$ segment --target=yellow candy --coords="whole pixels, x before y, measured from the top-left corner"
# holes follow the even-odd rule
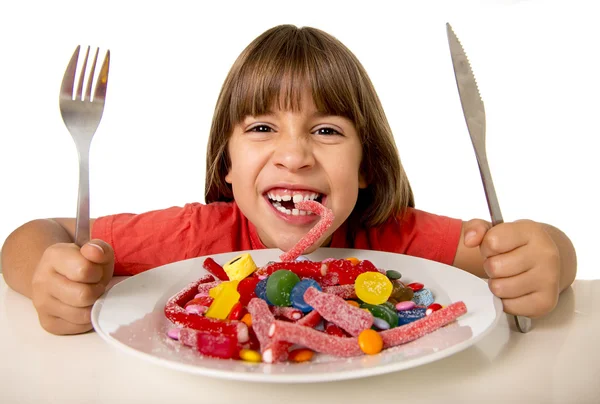
[[[262,358],[260,353],[254,350],[246,349],[241,349],[239,353],[240,358],[245,361],[252,362],[261,362]]]
[[[220,291],[217,295],[204,316],[217,319],[226,319],[234,305],[239,301],[240,295],[237,291],[237,286],[238,282],[223,282],[219,285]],[[217,288],[213,288],[212,291]]]
[[[365,272],[358,276],[355,281],[355,291],[358,298],[364,302],[375,305],[381,304],[387,301],[392,292],[393,286],[390,280],[384,275],[378,272]]]
[[[225,281],[227,282],[223,282],[209,290],[209,296],[213,298],[214,299],[218,296],[226,285],[232,283],[235,285],[236,290],[239,283],[239,281]]]
[[[244,254],[233,259],[224,265],[223,268],[230,280],[241,280],[245,278],[254,272],[258,268],[249,254]]]
[[[358,339],[359,346],[362,351],[366,354],[371,355],[381,352],[383,345],[383,341],[381,337],[378,332],[372,329],[365,329],[359,334]]]

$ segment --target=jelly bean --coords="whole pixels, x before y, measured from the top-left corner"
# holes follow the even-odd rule
[[[291,305],[305,313],[309,312],[313,310],[312,306],[307,304],[304,299],[304,294],[307,289],[312,286],[313,287],[320,291],[322,290],[319,284],[315,280],[311,279],[303,279],[294,286],[291,291],[290,294]]]
[[[255,291],[257,283],[261,280],[255,277],[247,277],[239,282],[237,290],[240,294],[240,301],[245,307],[252,298],[256,297],[256,293]]]
[[[252,317],[250,313],[247,313],[243,315],[240,321],[244,323],[250,328],[252,325]]]
[[[361,261],[358,258],[352,257],[347,258],[345,259],[350,262],[353,265],[351,266],[355,266]]]
[[[413,300],[414,292],[412,289],[405,287],[399,282],[395,281],[393,285],[392,294],[391,292],[391,297],[398,302]]]
[[[179,340],[180,332],[180,328],[172,328],[168,330],[167,335],[170,338],[174,340]]]
[[[308,257],[301,255],[297,257],[295,261],[301,262],[304,261],[309,261],[309,262],[311,261]]]
[[[328,321],[325,327],[325,331],[327,334],[339,337],[347,337],[348,335],[343,330],[333,323],[329,322]]]
[[[416,303],[411,300],[409,301],[403,301],[396,304],[395,307],[397,311],[401,311],[413,309],[416,305]]]
[[[358,343],[360,348],[365,354],[372,355],[381,352],[383,345],[383,341],[381,337],[377,331],[370,329],[366,329],[361,332],[358,337]]]
[[[244,314],[245,310],[244,306],[238,301],[233,307],[227,317],[227,319],[234,320],[239,320],[242,316]]]
[[[406,286],[410,288],[415,292],[420,290],[423,289],[424,285],[422,283],[414,282],[407,285]]]
[[[266,286],[266,294],[269,301],[278,306],[290,306],[291,302],[290,297],[291,291],[296,284],[300,282],[300,278],[294,273],[288,270],[278,270],[269,276]]]
[[[395,309],[391,309],[384,305],[373,305],[364,303],[360,306],[366,309],[376,318],[382,319],[388,323],[388,328],[392,328],[398,326],[398,315]]]
[[[315,201],[303,201],[295,203],[296,209],[308,210],[319,215],[320,219],[315,226],[288,251],[279,256],[281,261],[293,261],[307,249],[312,245],[319,240],[332,224],[334,219],[334,215],[332,210]]]
[[[385,320],[380,318],[374,317],[373,322],[374,327],[377,329],[381,330],[385,330],[390,329],[390,324]]]
[[[377,305],[387,301],[391,294],[393,286],[390,280],[384,275],[378,272],[366,272],[361,274],[356,278],[355,287],[357,297],[364,302]]]
[[[426,309],[424,308],[417,307],[408,310],[398,311],[398,325],[401,326],[410,323],[419,319],[425,317]]]
[[[242,349],[239,351],[239,355],[240,359],[244,360],[244,361],[257,363],[262,361],[262,358],[260,353],[254,350],[248,349]]]
[[[268,300],[266,293],[266,288],[268,280],[268,276],[267,278],[260,280],[257,284],[255,288],[255,293],[257,297],[265,301],[270,305],[274,305]]]
[[[347,303],[355,307],[360,307],[360,304],[357,302],[353,300],[346,300]]]
[[[426,314],[428,316],[433,313],[433,312],[441,309],[443,307],[438,303],[433,303],[427,307]]]
[[[206,317],[218,319],[226,319],[233,307],[239,301],[240,295],[237,291],[237,286],[238,282],[234,281],[230,281],[228,282],[224,282],[218,286],[221,289],[208,310],[205,315]]]
[[[289,354],[289,358],[291,361],[299,363],[309,361],[311,360],[314,354],[314,351],[304,348],[299,348],[301,349],[296,349],[291,351]]]
[[[414,293],[413,299],[412,299],[418,306],[422,306],[426,307],[433,303],[434,303],[434,298],[432,292],[428,289],[424,288]]]
[[[401,274],[400,272],[393,270],[387,270],[386,272],[386,276],[391,280],[396,280],[400,279],[402,275]]]
[[[257,267],[252,258],[250,254],[246,253],[235,258],[231,260],[223,266],[223,270],[225,271],[228,276],[229,280],[241,280],[247,277],[255,271]]]

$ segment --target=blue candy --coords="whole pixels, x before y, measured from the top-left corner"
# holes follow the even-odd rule
[[[266,295],[266,289],[268,278],[267,276],[267,278],[260,280],[256,285],[255,290],[256,296],[266,301],[269,305],[273,305],[268,299]]]
[[[413,301],[419,306],[424,306],[426,307],[434,303],[434,298],[432,293],[428,288],[424,288],[420,290],[415,292],[412,301]]]
[[[293,287],[290,294],[291,306],[298,309],[305,313],[309,312],[313,310],[312,306],[307,304],[304,299],[304,294],[306,290],[310,287],[315,287],[317,290],[322,291],[322,289],[316,281],[312,279],[303,279]]]
[[[295,261],[301,262],[302,261],[308,261],[310,262],[311,260],[305,256],[300,255],[300,256],[297,257]]]
[[[417,307],[413,309],[400,311],[398,313],[398,326],[401,326],[410,323],[426,316],[426,308]]]

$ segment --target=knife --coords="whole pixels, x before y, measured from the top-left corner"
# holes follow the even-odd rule
[[[462,46],[449,23],[446,23],[447,33],[454,72],[460,99],[469,134],[474,148],[492,221],[493,226],[503,223],[503,219],[493,183],[487,159],[485,143],[485,132],[486,126],[484,105],[479,92],[470,64]],[[516,327],[521,333],[527,333],[531,328],[531,319],[523,316],[514,316]]]

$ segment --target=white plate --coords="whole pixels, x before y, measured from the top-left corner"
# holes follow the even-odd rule
[[[128,353],[162,366],[189,373],[234,380],[295,383],[332,381],[370,376],[412,368],[444,358],[463,350],[476,343],[495,326],[502,311],[501,301],[492,295],[484,281],[468,273],[450,266],[419,258],[396,254],[363,250],[333,249],[323,248],[308,256],[315,261],[331,257],[336,258],[355,257],[372,261],[378,268],[395,269],[402,273],[402,281],[419,281],[433,292],[437,302],[444,305],[461,300],[465,302],[468,312],[456,322],[413,342],[386,350],[376,355],[351,358],[338,358],[317,354],[310,363],[258,364],[234,360],[226,360],[204,357],[166,337],[166,331],[172,326],[163,313],[164,305],[169,298],[206,272],[202,267],[203,257],[178,262],[153,269],[127,279],[117,284],[95,303],[92,312],[92,323],[98,334],[110,344]],[[272,260],[276,262],[281,251],[274,249],[249,251],[257,265],[263,265]],[[223,263],[244,252],[235,252],[211,256],[219,263]]]

